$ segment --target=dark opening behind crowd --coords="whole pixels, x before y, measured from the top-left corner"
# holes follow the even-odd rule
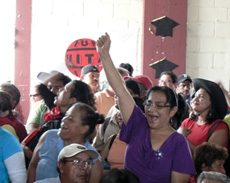
[[[201,78],[192,78],[185,73],[178,76],[171,71],[165,71],[161,73],[158,85],[154,87],[150,77],[143,75],[133,75],[133,66],[127,63],[122,63],[116,68],[109,53],[111,42],[109,35],[107,33],[97,39],[97,47],[107,80],[103,83],[99,82],[100,72],[96,66],[90,65],[82,67],[80,79],[72,80],[67,76],[60,72],[52,70],[48,73],[44,72],[38,73],[37,78],[41,81],[31,89],[30,97],[33,104],[25,125],[24,126],[19,113],[16,108],[20,101],[20,93],[17,87],[11,83],[1,83],[0,88],[0,182],[7,183],[91,183],[190,183],[230,182],[230,168],[228,147],[229,143],[230,107],[230,92],[226,90],[220,81],[212,81]]]

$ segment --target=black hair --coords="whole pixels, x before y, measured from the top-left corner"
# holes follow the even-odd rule
[[[73,108],[75,108],[82,112],[81,115],[82,124],[83,126],[88,125],[90,128],[87,134],[86,133],[86,137],[89,137],[94,131],[97,124],[101,124],[103,123],[105,119],[104,115],[103,115],[99,113],[92,107],[86,104],[81,102],[77,102],[77,103],[73,105]]]
[[[136,105],[144,112],[144,100],[142,98],[138,97],[133,97],[134,100]]]
[[[50,110],[56,106],[54,103],[55,98],[57,95],[47,88],[47,86],[42,83],[38,85],[38,89],[39,93],[43,99],[45,103]]]
[[[21,96],[19,89],[13,84],[8,82],[4,83],[3,82],[0,86],[2,90],[8,92],[12,97],[13,101],[16,101],[15,105],[14,103],[12,107],[14,108],[13,109],[17,106],[20,100]]]
[[[160,77],[160,79],[162,75],[169,75],[171,77],[172,81],[174,84],[178,82],[178,78],[177,75],[170,71],[165,71],[161,73]]]
[[[70,95],[71,99],[72,97],[76,98],[78,102],[81,102],[89,105],[95,109],[96,109],[95,106],[95,102],[94,93],[93,95],[91,87],[84,82],[80,80],[74,80],[72,81],[73,85],[71,89],[71,93]]]
[[[129,71],[129,75],[132,76],[134,70],[131,64],[127,63],[122,63],[118,66],[124,68]]]
[[[100,183],[138,183],[140,182],[138,177],[133,173],[129,170],[125,169],[119,169],[115,168],[110,170],[102,177],[102,178]]]
[[[12,97],[8,92],[2,91],[0,89],[0,111],[4,112],[8,110],[9,112],[8,117],[11,118],[13,116],[12,111],[13,106],[11,105],[13,105],[13,101]]]
[[[183,95],[177,94],[178,100],[178,110],[177,112],[173,117],[170,122],[171,126],[176,130],[180,127],[182,122],[185,118],[186,117],[184,116],[188,114],[185,114],[187,112],[186,109],[189,110],[185,107],[188,107],[185,105],[187,105],[182,96]],[[187,117],[189,116],[186,116]]]
[[[133,93],[138,95],[140,98],[140,88],[138,84],[135,80],[129,78],[125,80],[126,87],[133,91]]]

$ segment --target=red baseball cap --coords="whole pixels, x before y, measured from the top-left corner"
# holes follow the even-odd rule
[[[136,81],[145,85],[146,88],[149,89],[153,86],[153,83],[149,77],[145,75],[137,75],[133,77],[135,81]]]

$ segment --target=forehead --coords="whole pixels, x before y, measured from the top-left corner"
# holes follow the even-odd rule
[[[151,92],[148,98],[148,100],[154,101],[158,101],[165,102],[167,101],[167,98],[164,92],[162,91],[154,91],[152,92]]]
[[[201,94],[210,96],[209,95],[209,94],[205,89],[201,88],[195,93],[197,94]]]
[[[165,74],[161,76],[160,80],[168,80],[172,81],[172,79],[170,75],[166,74]]]
[[[183,84],[187,84],[185,85],[192,83],[188,80],[186,80],[182,82],[181,81],[180,85]]]
[[[48,84],[50,86],[58,86],[63,87],[64,85],[63,81],[57,80],[52,80],[54,81],[49,81]]]
[[[99,76],[101,74],[97,72],[90,72],[85,75],[86,76],[93,76],[91,75],[95,76]]]
[[[73,86],[73,82],[70,82],[66,84],[65,87],[67,89],[71,89]]]
[[[38,87],[33,87],[32,90],[34,93],[38,93],[39,92]]]
[[[82,115],[83,111],[76,107],[71,107],[66,113],[66,115],[70,115],[74,118],[80,118]]]

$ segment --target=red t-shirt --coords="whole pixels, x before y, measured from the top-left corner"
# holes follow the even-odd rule
[[[190,118],[186,118],[182,123],[181,128],[187,128],[193,131],[187,136],[187,138],[193,145],[197,146],[207,141],[208,135],[208,133],[210,129],[213,125],[219,121],[223,121],[220,119],[216,120],[212,123],[210,124],[206,124],[199,126],[196,121],[195,121]],[[217,125],[213,132],[213,133],[219,130],[225,129],[224,130],[228,131],[228,126],[223,123],[221,123]],[[228,143],[229,142],[226,142],[225,147],[227,147]]]

